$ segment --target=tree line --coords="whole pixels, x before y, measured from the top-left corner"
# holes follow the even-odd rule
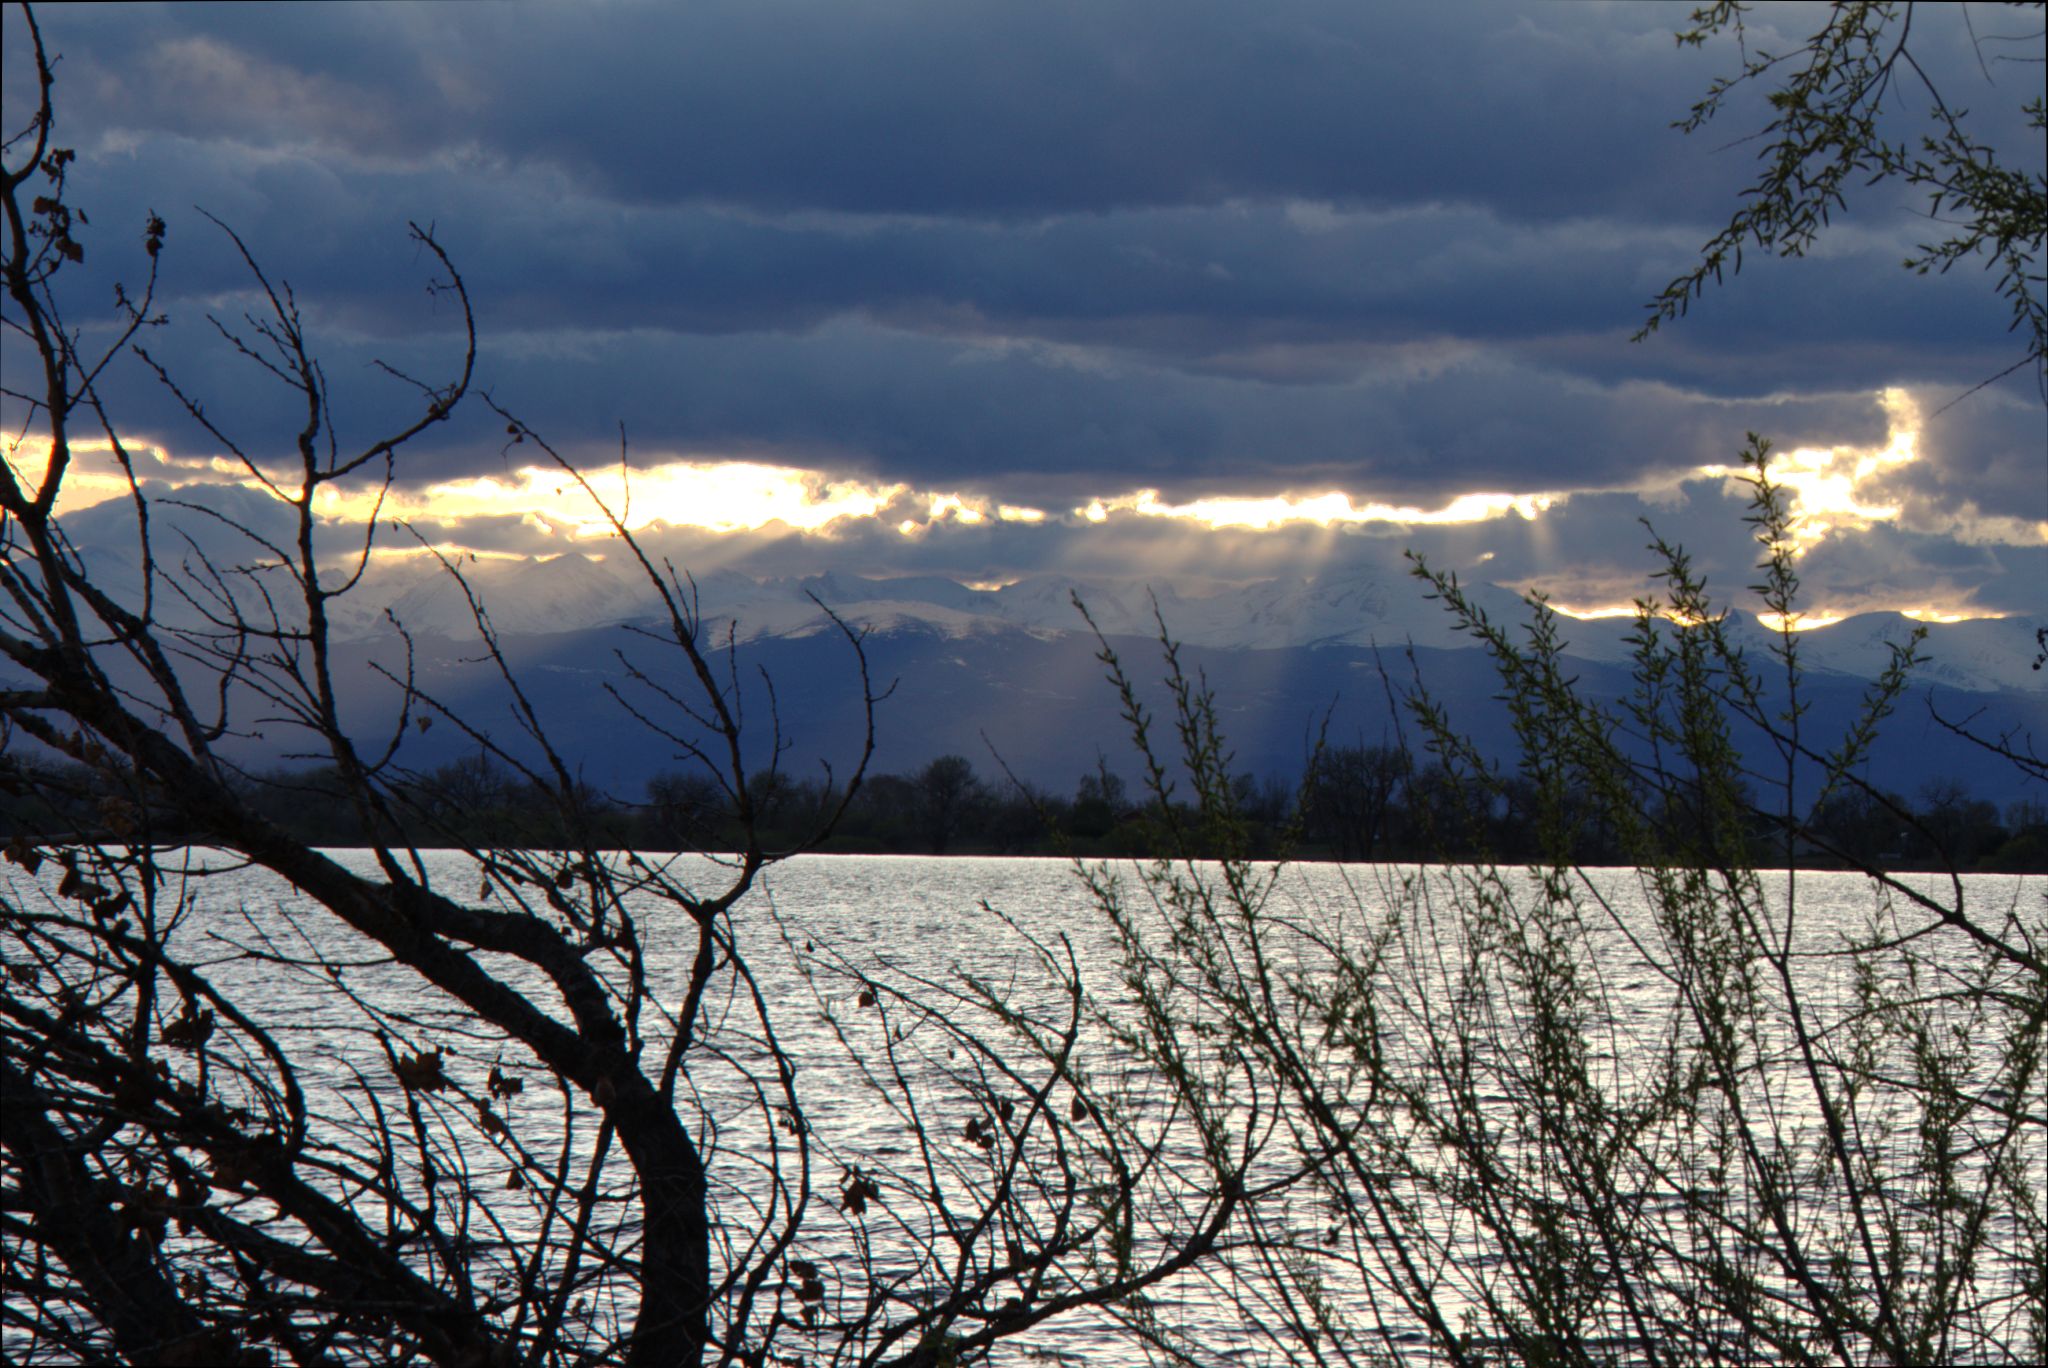
[[[829,838],[809,848],[829,853],[1147,858],[1161,853],[1174,818],[1184,825],[1196,807],[1192,795],[1142,795],[1105,763],[1080,777],[1069,795],[981,772],[965,757],[949,753],[907,774],[869,773],[851,795],[831,780],[768,772],[750,778],[751,817],[771,849],[803,844],[822,814],[843,809]],[[1234,774],[1230,780],[1241,848],[1263,859],[1415,862],[1488,859],[1529,863],[1545,856],[1538,829],[1544,798],[1522,777],[1507,774],[1486,801],[1477,805],[1442,763],[1419,763],[1399,745],[1336,745],[1317,750],[1297,776]],[[515,847],[547,844],[558,799],[484,751],[395,783],[392,809],[370,828],[345,800],[348,786],[333,767],[260,773],[240,780],[252,803],[272,808],[279,826],[315,846],[358,847],[395,839],[430,847]],[[1802,868],[2048,873],[2048,803],[2020,798],[2001,810],[1956,779],[1929,781],[1912,798],[1874,785],[1832,793],[1811,807],[1794,858]],[[594,834],[616,848],[652,851],[737,849],[742,840],[730,800],[714,777],[676,769],[654,777],[636,802],[585,787],[579,795]],[[88,768],[10,759],[0,762],[0,837],[116,840],[124,835],[120,812],[110,814]],[[1574,805],[1569,849],[1574,862],[1595,866],[1625,864],[1629,853],[1599,803],[1588,798]],[[158,831],[176,831],[174,811],[155,817]],[[1771,825],[1760,813],[1752,824],[1760,840]],[[1196,846],[1197,855],[1220,858],[1221,848]]]

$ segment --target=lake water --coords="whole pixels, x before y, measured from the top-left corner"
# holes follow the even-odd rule
[[[976,1113],[971,1067],[921,1011],[942,1006],[947,988],[971,979],[1054,1021],[1064,1009],[1033,948],[1069,945],[1083,976],[1108,1005],[1124,1000],[1112,927],[1070,863],[1043,859],[805,856],[774,867],[735,912],[736,930],[781,1047],[796,1064],[796,1085],[817,1151],[811,1233],[803,1247],[825,1267],[835,1295],[883,1272],[915,1276],[916,1243],[840,1213],[831,1198],[852,1164],[917,1166],[882,1060],[894,1030],[910,1087],[927,1090],[922,1122],[950,1134]],[[589,1155],[594,1135],[587,1104],[556,1092],[528,1061],[406,973],[380,961],[334,918],[259,872],[221,869],[218,856],[191,856],[190,904],[178,947],[294,1054],[310,1097],[345,1130],[363,1125],[365,1094],[402,1103],[376,1030],[387,1031],[401,1051],[441,1048],[449,1075],[483,1093],[489,1070],[502,1065],[526,1084],[501,1109],[533,1152]],[[1393,904],[1404,905],[1403,935],[1454,959],[1469,937],[1454,908],[1455,872],[1312,865],[1292,867],[1272,889],[1263,912],[1289,965],[1315,973],[1318,935],[1363,936]],[[714,1172],[725,1184],[729,1239],[744,1237],[748,1204],[773,1203],[759,1160],[778,1144],[775,1110],[757,1107],[750,1090],[767,1056],[741,986],[722,981],[711,1004],[710,1055],[693,1056],[685,1090],[716,1124],[707,1144]],[[1586,889],[1609,909],[1588,934],[1596,955],[1607,957],[1602,993],[1613,1008],[1596,1055],[1619,1082],[1669,1042],[1670,987],[1628,942],[1654,924],[1635,871],[1594,871]],[[1861,875],[1801,873],[1788,964],[1816,1011],[1838,1018],[1855,993],[1855,966],[1841,949],[1868,928],[1880,901]],[[1160,1326],[1185,1332],[1216,1363],[1253,1351],[1243,1313],[1200,1276],[1164,1286],[1155,1303]],[[1117,1327],[1089,1317],[1043,1328],[1003,1356],[1108,1364],[1141,1363],[1145,1356]],[[693,938],[674,909],[645,904],[638,911],[653,997],[673,1005],[687,990]],[[533,1193],[506,1189],[509,1162],[451,1128],[508,1250],[536,1231]],[[2043,881],[1974,875],[1959,885],[1972,906],[2042,922]],[[1144,1077],[1124,1078],[1100,1035],[1083,1040],[1096,1078],[1128,1098],[1136,1117],[1150,1104]],[[439,886],[467,897],[480,881],[474,861],[457,853],[427,853],[424,868]],[[714,863],[687,856],[667,865],[672,876],[714,892],[725,875]],[[1372,1313],[1378,1348],[1406,1358],[1415,1326]],[[619,1332],[622,1312],[597,1285],[587,1311],[596,1337]],[[0,894],[25,908],[38,896],[16,868],[0,865]],[[1793,1087],[1773,1087],[1788,1128],[1812,1126]],[[1140,920],[1157,915],[1134,868],[1119,875]],[[496,967],[547,1005],[551,998],[529,969],[506,962]],[[1177,1156],[1162,1159],[1159,1200],[1189,1200],[1170,1177]],[[901,993],[864,1007],[861,974]],[[975,1185],[967,1167],[933,1181],[959,1196]],[[1779,905],[1795,886],[1782,873],[1765,879]],[[1952,895],[1946,881],[1909,876],[1936,897]],[[343,860],[368,872],[367,854],[342,852]],[[0,947],[12,962],[24,953],[13,937]],[[1331,1272],[1366,1278],[1356,1265],[1335,1263]],[[1365,1293],[1333,1282],[1336,1300]],[[1291,1218],[1321,1228],[1321,1215],[1296,1213]],[[1927,920],[1907,905],[1902,925]],[[2031,1155],[2038,1192],[2043,1156]]]

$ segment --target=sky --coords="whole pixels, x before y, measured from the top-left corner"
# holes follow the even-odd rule
[[[1600,614],[1648,589],[1647,520],[1737,602],[1758,558],[1732,471],[1750,431],[1771,439],[1791,501],[1809,622],[1880,608],[1946,618],[2043,613],[2048,574],[2048,409],[2030,370],[1957,398],[2021,357],[2005,303],[1974,264],[1923,278],[1898,263],[1939,229],[1921,197],[1884,185],[1856,195],[1804,260],[1752,256],[1680,321],[1637,343],[1646,302],[1692,263],[1755,176],[1760,103],[1746,96],[1694,136],[1671,126],[1739,57],[1732,43],[1676,44],[1684,6],[1605,4],[747,2],[41,6],[36,12],[57,65],[58,140],[79,152],[67,197],[90,216],[86,261],[63,277],[67,315],[88,341],[108,334],[112,283],[143,279],[142,225],[153,210],[169,225],[148,350],[259,463],[292,450],[292,398],[223,338],[259,300],[225,223],[298,302],[332,393],[337,442],[359,449],[408,421],[419,395],[382,366],[439,382],[461,361],[460,318],[406,224],[430,224],[465,279],[480,332],[475,386],[577,462],[652,548],[700,571],[938,575],[985,587],[1043,573],[1171,582],[1184,593],[1274,576],[1399,576],[1404,554]],[[371,511],[407,526],[379,544],[518,556],[610,555],[597,508],[475,400],[406,449],[387,491],[359,483],[323,504],[334,547],[353,545]],[[2018,111],[2041,87],[2037,12],[1921,6],[1912,51],[1979,138],[2038,174],[2044,153]],[[265,516],[243,470],[136,358],[119,358],[101,385],[150,491]],[[1753,15],[1752,47],[1794,47],[1823,14],[1794,4]],[[88,451],[65,494],[72,512],[120,492],[105,453]],[[22,19],[9,13],[4,48],[8,129],[27,109]],[[1925,94],[1899,87],[1901,129],[1926,113]]]

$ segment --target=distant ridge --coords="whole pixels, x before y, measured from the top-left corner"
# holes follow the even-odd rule
[[[874,579],[842,573],[764,581],[721,570],[694,582],[705,624],[721,639],[729,626],[741,642],[812,635],[830,626],[811,595],[849,622],[881,633],[909,630],[959,638],[1018,630],[1039,638],[1086,631],[1070,600],[1078,593],[1103,631],[1114,636],[1154,636],[1154,604],[1175,638],[1192,646],[1234,650],[1417,645],[1456,651],[1475,645],[1416,584],[1357,573],[1259,581],[1200,596],[1134,580],[1036,575],[996,589],[975,589],[938,576]],[[554,558],[476,559],[461,567],[499,633],[536,635],[646,619],[659,607],[638,572],[571,552]],[[1918,681],[1967,692],[2048,692],[2048,673],[2034,670],[2036,617],[1929,624]],[[364,642],[390,630],[385,610],[416,635],[462,639],[474,634],[467,602],[445,571],[431,561],[416,559],[374,568],[337,622],[346,638]],[[1798,634],[1800,658],[1808,670],[1872,680],[1890,663],[1892,643],[1904,644],[1918,624],[1895,612],[1872,612]],[[1628,659],[1628,618],[1564,619],[1569,655],[1619,665]],[[1496,621],[1513,626],[1527,617],[1520,595],[1499,586],[1475,582],[1467,590]],[[1760,652],[1776,637],[1747,612],[1732,615],[1738,641]]]

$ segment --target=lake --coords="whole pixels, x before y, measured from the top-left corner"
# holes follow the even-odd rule
[[[1068,1003],[1041,955],[1068,953],[1104,1013],[1131,1013],[1135,990],[1121,971],[1116,928],[1071,863],[1043,859],[804,856],[774,867],[733,913],[738,942],[794,1078],[813,1152],[814,1202],[804,1245],[835,1297],[896,1277],[913,1283],[934,1253],[931,1230],[840,1209],[849,1173],[920,1168],[914,1129],[955,1138],[928,1191],[967,1201],[986,1186],[972,1124],[1008,1094],[1028,1101],[1031,1068],[1005,1082],[955,1034],[989,1000],[1057,1025]],[[546,1215],[532,1188],[509,1187],[514,1165],[445,1097],[401,1090],[378,1032],[402,1055],[438,1048],[449,1077],[481,1096],[497,1070],[523,1085],[495,1105],[528,1152],[569,1172],[598,1143],[587,1100],[557,1092],[520,1052],[365,946],[330,914],[262,875],[195,852],[176,946],[292,1053],[315,1113],[329,1117],[339,1149],[360,1152],[371,1107],[421,1102],[437,1144],[469,1168],[480,1281],[510,1275]],[[1511,1123],[1519,1104],[1506,1085],[1544,1045],[1532,1017],[1508,1002],[1527,943],[1469,910],[1493,897],[1531,899],[1535,885],[1518,873],[1492,885],[1464,870],[1302,864],[1261,890],[1258,917],[1287,998],[1274,1013],[1299,1024],[1304,1001],[1331,1020],[1324,1040],[1349,1028],[1323,995],[1336,957],[1376,954],[1388,995],[1373,1019],[1371,1047],[1433,1088],[1423,1062],[1454,1021],[1492,1023],[1468,1066],[1493,1081],[1471,1092],[1481,1126]],[[1690,1026],[1673,1024],[1677,985],[1659,966],[1676,930],[1658,919],[1636,870],[1591,871],[1574,886],[1584,916],[1555,952],[1582,954],[1598,1021],[1582,1021],[1583,1066],[1618,1098],[1643,1093]],[[1859,874],[1765,874],[1766,943],[1783,954],[1749,966],[1774,1004],[1789,982],[1811,1015],[1846,1032],[1871,982],[1846,946],[1884,926],[1922,932],[1931,920],[1906,897],[1880,898]],[[714,983],[705,1053],[692,1056],[684,1094],[713,1124],[699,1128],[728,1218],[725,1237],[740,1244],[777,1199],[762,1157],[789,1154],[793,1122],[754,1095],[770,1059],[742,979]],[[1315,1282],[1367,1351],[1424,1361],[1420,1326],[1372,1248],[1330,1222],[1340,1190],[1309,1183],[1271,1198],[1261,1217],[1315,1263]],[[1201,1155],[1172,1129],[1173,1096],[1099,1024],[1084,1031],[1076,1052],[1125,1125],[1158,1141],[1144,1190],[1167,1229],[1203,1201]],[[1246,1283],[1195,1274],[1158,1288],[1147,1313],[1157,1334],[1185,1336],[1212,1363],[1257,1355],[1246,1317],[1296,1314]],[[1441,1255],[1441,1303],[1449,1315],[1480,1308],[1510,1274],[1421,1167],[1386,1173],[1418,1235]],[[1790,1155],[1812,1153],[1825,1129],[1773,1004],[1758,1015],[1753,1095],[1769,1107]],[[1087,1313],[1025,1335],[999,1357],[1133,1365],[1146,1357],[1125,1330]],[[2013,876],[1907,877],[1908,887],[2042,927],[2043,881]],[[674,910],[631,901],[647,951],[650,994],[670,1006],[686,994],[693,938]],[[1255,1074],[1217,1110],[1229,1125],[1270,1128],[1249,1178],[1286,1174],[1296,1155]],[[1178,910],[1155,900],[1137,866],[1116,873],[1132,926],[1165,937]],[[594,1339],[620,1334],[631,1305],[597,1277],[584,1310]],[[468,897],[480,883],[474,859],[428,851],[421,866],[438,886]],[[1968,943],[1933,931],[1918,939],[1934,972],[1971,973]],[[1218,1020],[1198,985],[1167,983],[1167,1000],[1184,1004],[1191,1040]],[[716,889],[724,873],[712,860],[644,855],[683,882]],[[531,968],[498,958],[494,968],[547,1006],[551,992]],[[18,869],[0,865],[0,892],[24,908],[38,897]],[[2046,1147],[2022,1145],[2014,1162],[2040,1192]],[[1877,1095],[1857,1114],[1874,1127],[1911,1121]],[[1911,1133],[1871,1143],[1911,1172]],[[1458,1003],[1478,984],[1499,983],[1491,1004]],[[1675,1178],[1643,1199],[1681,1207]],[[1222,1078],[1237,1066],[1224,1048],[1203,1063]],[[1991,1360],[2003,1331],[1964,1347]],[[1138,1229],[1138,1257],[1169,1236]],[[1000,1039],[1002,1026],[982,1015],[983,1040]],[[1801,1216],[1818,1230],[1832,1217],[1816,1209]],[[338,853],[367,873],[367,853]]]

